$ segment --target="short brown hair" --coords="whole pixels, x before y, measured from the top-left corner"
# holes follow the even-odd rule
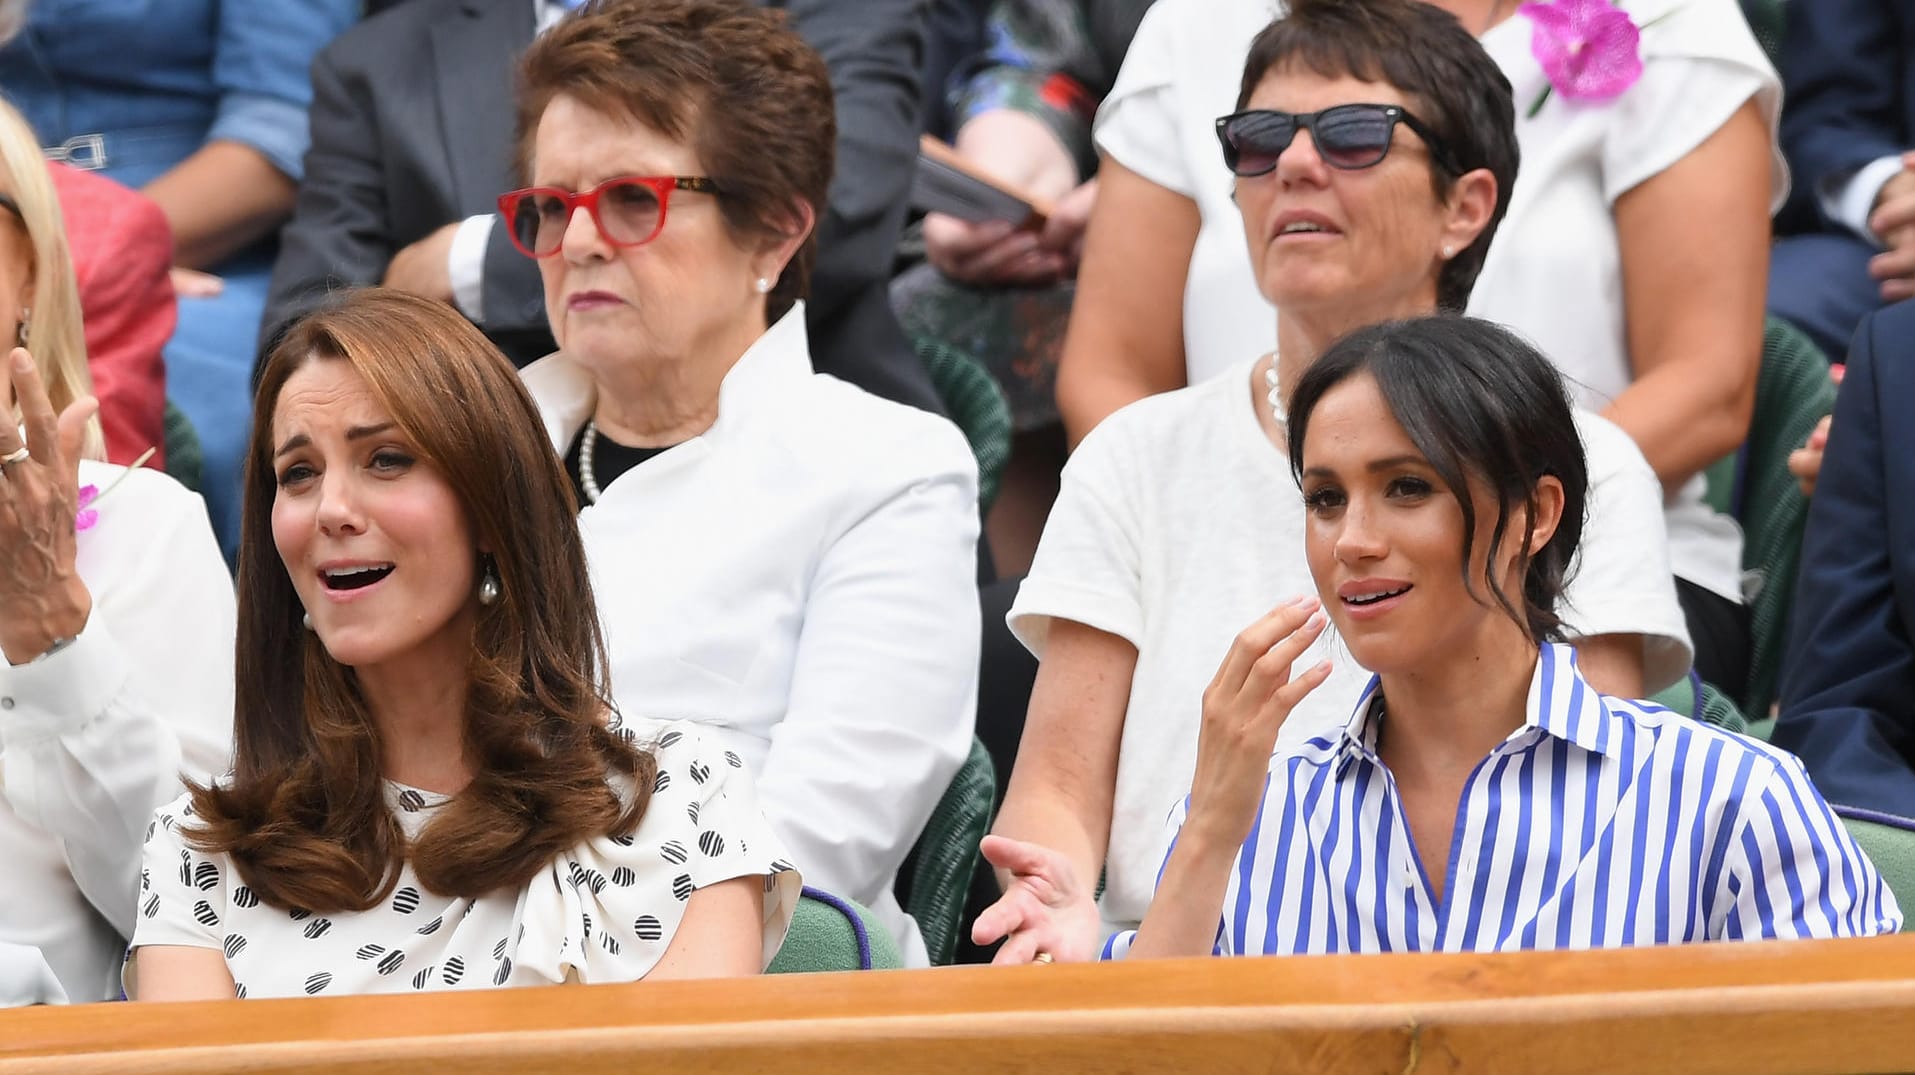
[[[1488,169],[1497,183],[1497,199],[1489,220],[1477,239],[1444,266],[1438,278],[1438,307],[1458,313],[1464,310],[1511,197],[1519,165],[1512,89],[1508,80],[1477,39],[1448,11],[1420,0],[1293,0],[1285,14],[1260,33],[1251,46],[1244,67],[1237,108],[1242,111],[1258,85],[1274,70],[1297,66],[1327,78],[1348,77],[1388,84],[1415,100],[1418,117],[1431,126],[1463,170]],[[1446,198],[1456,178],[1432,159],[1432,185],[1438,198]]]
[[[520,175],[530,182],[534,139],[540,119],[553,99],[563,94],[606,114],[627,116],[690,145],[717,186],[724,220],[735,235],[786,237],[793,233],[795,203],[811,207],[815,224],[768,295],[767,318],[773,322],[808,293],[818,225],[824,221],[836,139],[833,93],[824,61],[776,12],[735,0],[592,0],[533,42],[519,67],[517,140]]]
[[[570,487],[532,401],[509,362],[469,322],[445,305],[384,288],[346,291],[298,322],[269,354],[257,393],[246,468],[238,584],[236,764],[230,783],[191,788],[198,827],[187,834],[196,847],[229,854],[248,885],[270,904],[321,912],[367,909],[387,896],[407,858],[425,887],[442,895],[473,896],[524,883],[566,849],[592,837],[631,833],[646,808],[655,772],[654,759],[608,728],[607,664]],[[275,547],[270,523],[277,481],[272,459],[273,417],[282,388],[299,368],[320,361],[346,361],[359,373],[419,454],[452,488],[501,582],[502,596],[478,614],[470,660],[465,745],[479,772],[409,847],[382,794],[378,733],[351,671],[332,659],[316,636],[302,627],[303,607]],[[606,780],[615,771],[633,779],[636,794],[623,799]]]

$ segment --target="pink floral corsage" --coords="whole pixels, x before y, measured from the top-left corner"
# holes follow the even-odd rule
[[[1522,4],[1517,12],[1533,22],[1531,51],[1549,81],[1525,114],[1531,118],[1538,114],[1554,90],[1570,100],[1603,101],[1614,99],[1639,80],[1643,72],[1639,33],[1669,13],[1638,26],[1630,15],[1610,0],[1550,0]]]
[[[155,453],[156,449],[150,447],[103,491],[91,484],[80,487],[78,491],[75,524],[76,533],[86,531],[97,525],[99,513],[95,505],[124,481],[127,476],[147,462]]]

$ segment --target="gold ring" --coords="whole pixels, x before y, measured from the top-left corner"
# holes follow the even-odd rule
[[[30,457],[30,451],[27,447],[23,446],[0,458],[0,467],[8,466],[26,460]]]
[[[1050,964],[1054,962],[1054,958],[1051,953],[1045,952],[1039,952],[1034,955],[1032,962],[1035,964]]]

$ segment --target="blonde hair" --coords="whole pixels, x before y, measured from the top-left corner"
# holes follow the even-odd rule
[[[0,171],[10,178],[32,251],[33,300],[27,341],[56,414],[76,400],[92,394],[77,281],[66,239],[63,214],[36,135],[23,117],[4,97],[0,97]],[[81,453],[92,460],[105,458],[103,434],[97,415],[88,422]],[[0,325],[0,340],[9,351],[14,341],[2,339],[13,327]]]

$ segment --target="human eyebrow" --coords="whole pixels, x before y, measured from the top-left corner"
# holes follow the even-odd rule
[[[304,433],[295,435],[282,444],[274,453],[275,459],[310,445],[311,439]]]
[[[388,421],[377,425],[350,427],[345,434],[348,441],[355,441],[382,434],[395,428],[395,422]]]

